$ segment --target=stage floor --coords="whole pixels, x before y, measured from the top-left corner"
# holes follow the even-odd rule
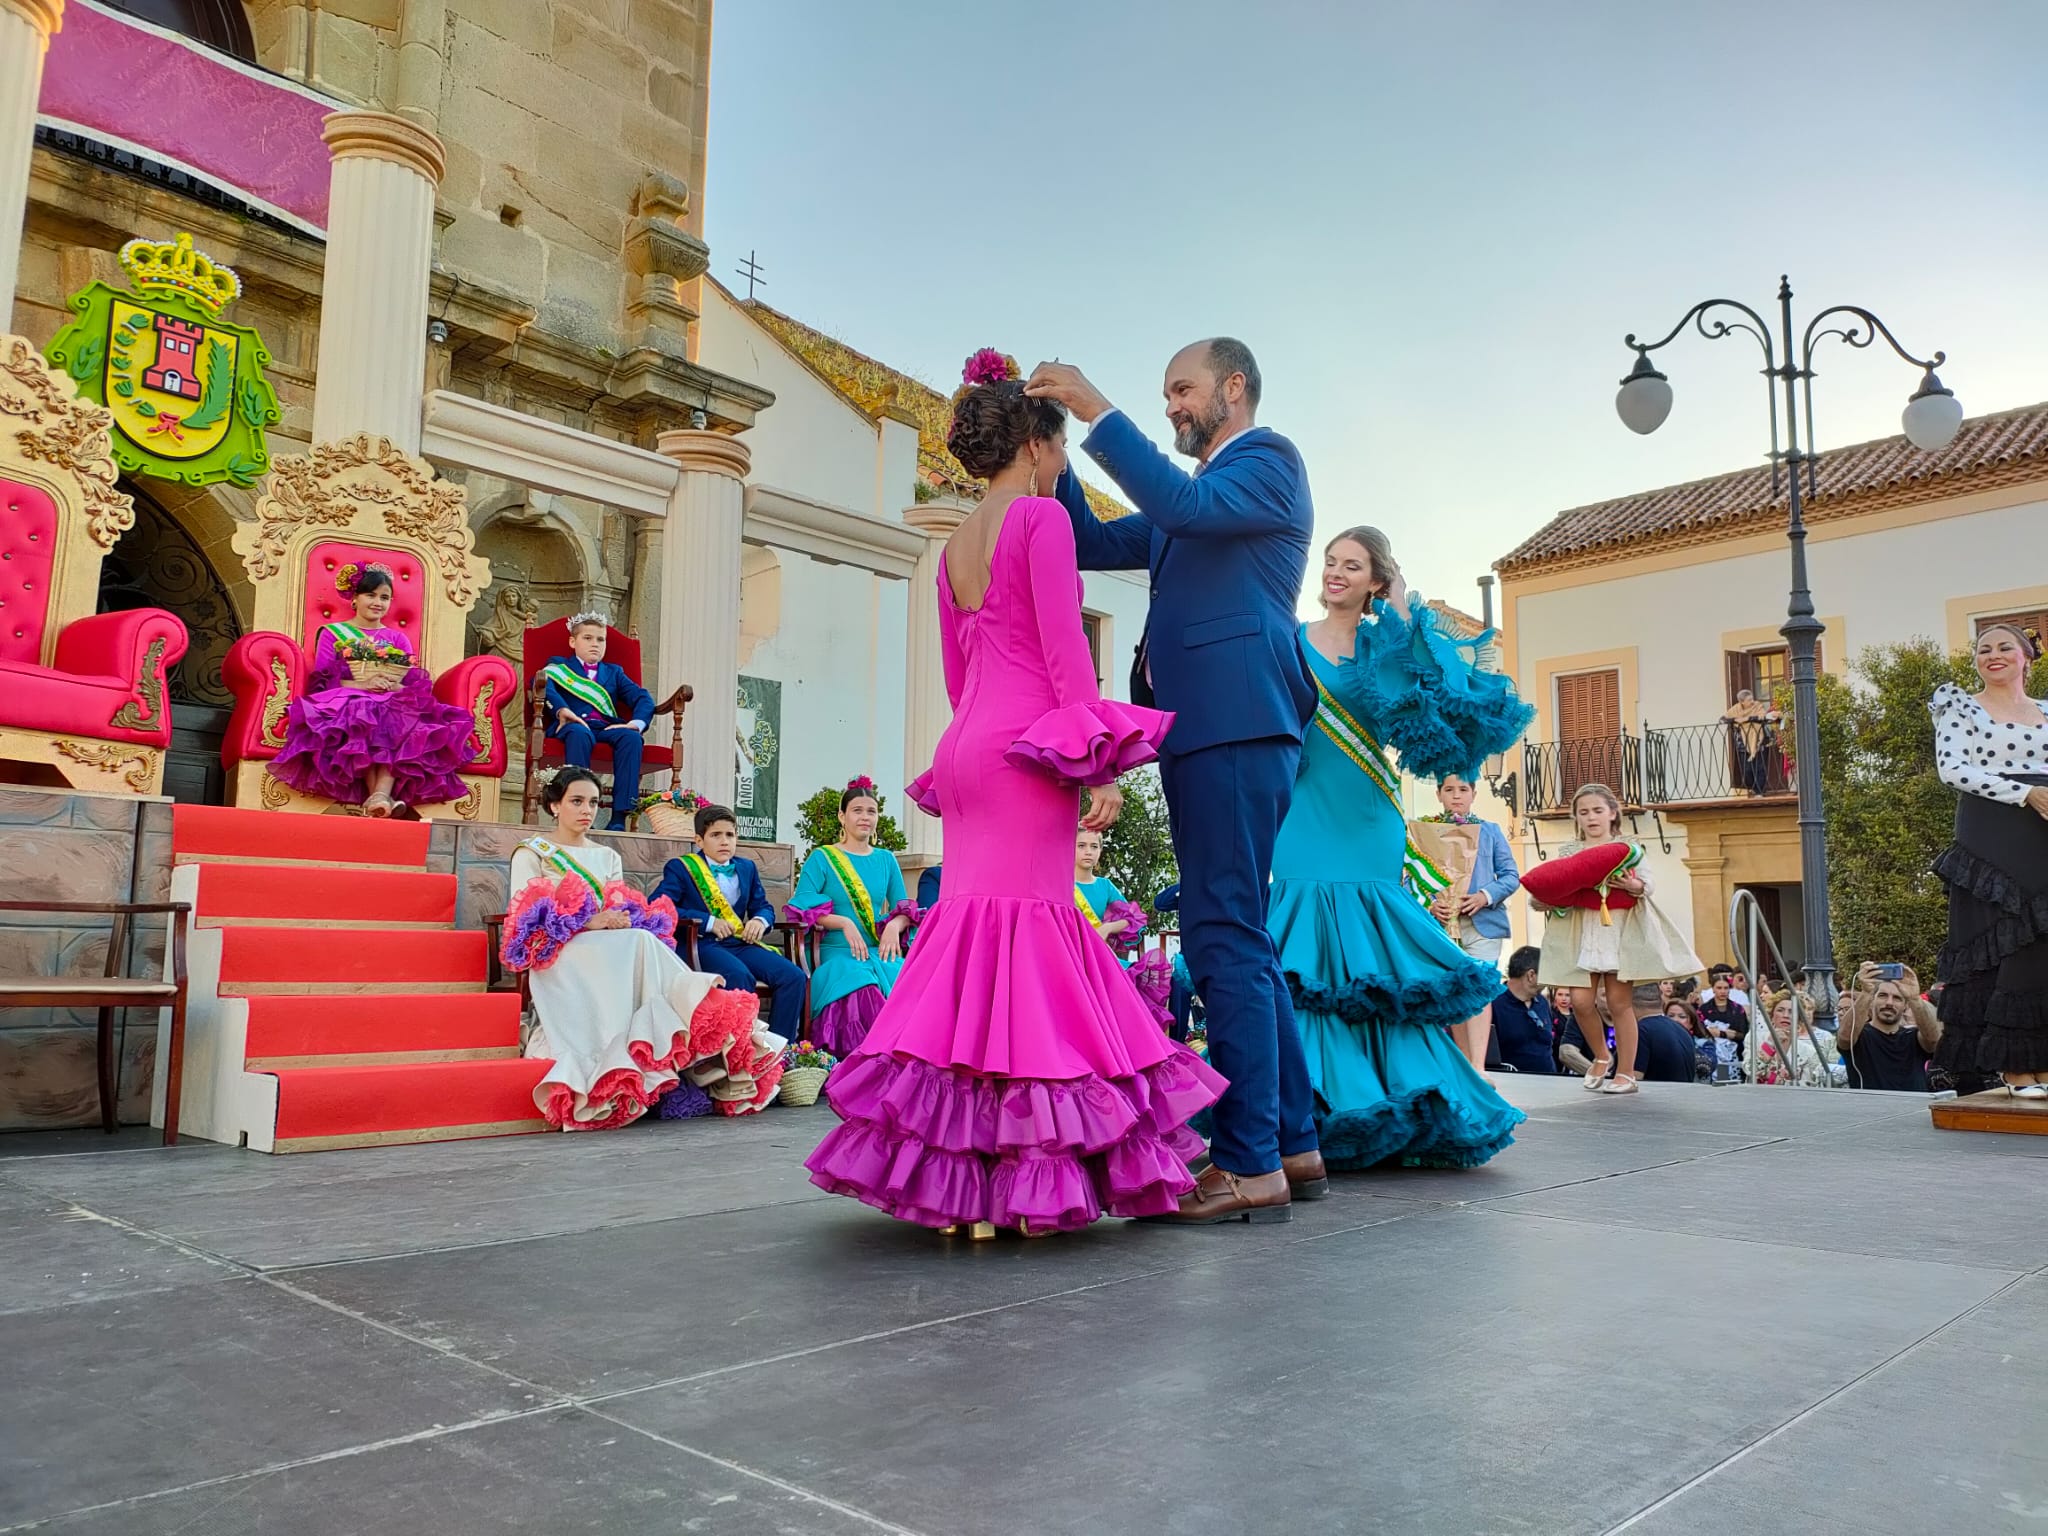
[[[1661,1087],[1633,1100],[1589,1100],[1572,1082],[1504,1081],[1532,1117],[1518,1145],[1479,1172],[1394,1172],[1347,1178],[1287,1226],[1180,1231],[1118,1223],[1051,1241],[949,1242],[810,1189],[799,1167],[830,1111],[778,1109],[742,1123],[656,1122],[618,1132],[269,1158],[216,1147],[0,1136],[0,1529],[84,1533],[609,1533],[1232,1536],[1236,1533],[1803,1533],[2039,1532],[2048,1518],[2048,1138],[1937,1132],[1922,1100],[1845,1092]]]

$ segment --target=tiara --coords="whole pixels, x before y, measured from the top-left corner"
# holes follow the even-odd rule
[[[338,593],[345,596],[354,596],[357,584],[363,576],[373,571],[382,573],[388,577],[392,574],[388,567],[375,563],[364,565],[353,562],[346,562],[338,569],[334,584]]]
[[[963,369],[963,382],[969,386],[1022,379],[1021,370],[1015,358],[991,348],[983,347],[969,357]]]
[[[600,611],[586,611],[573,614],[565,621],[567,630],[572,634],[578,628],[586,624],[595,624],[610,629],[608,617]]]

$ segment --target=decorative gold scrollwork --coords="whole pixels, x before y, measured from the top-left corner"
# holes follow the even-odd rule
[[[262,777],[259,787],[259,802],[265,809],[274,810],[282,809],[290,803],[292,797],[289,788],[267,772]]]
[[[479,813],[481,798],[481,785],[471,781],[466,793],[452,805],[456,815],[461,819],[474,821]]]
[[[103,550],[110,550],[135,519],[133,500],[117,486],[118,469],[111,455],[111,411],[79,395],[69,378],[52,369],[24,337],[9,335],[0,346],[0,416],[18,418],[27,424],[14,429],[15,444],[24,458],[47,463],[74,476],[86,506],[88,536]]]
[[[113,728],[135,730],[159,728],[161,724],[164,687],[161,664],[168,642],[163,636],[149,642],[138,686],[142,708],[138,710],[136,700],[128,700],[112,717],[110,723]]]
[[[472,761],[479,764],[487,762],[493,754],[495,743],[495,714],[490,705],[497,687],[495,680],[487,680],[480,687],[475,700],[473,711],[474,729],[472,739],[476,749]]]
[[[281,749],[285,743],[284,724],[290,701],[290,684],[287,670],[281,658],[273,658],[269,664],[274,686],[263,704],[260,724],[261,740],[265,746]]]
[[[121,744],[85,743],[60,738],[53,745],[61,755],[89,767],[108,773],[123,772],[124,781],[132,792],[139,794],[147,792],[154,764],[155,753]]]

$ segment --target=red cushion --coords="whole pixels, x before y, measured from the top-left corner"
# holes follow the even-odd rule
[[[1531,866],[1522,876],[1522,888],[1539,904],[1546,907],[1598,909],[1602,904],[1599,885],[1618,870],[1632,852],[1632,845],[1623,841],[1585,849],[1571,855],[1555,857]],[[1605,904],[1616,911],[1634,907],[1637,899],[1628,892],[1610,888]]]
[[[551,659],[571,655],[567,622],[565,618],[524,630],[522,648],[522,671],[527,685]],[[646,680],[641,668],[642,659],[640,642],[628,635],[608,626],[605,661],[618,665],[635,681],[646,687]]]
[[[424,655],[421,637],[424,595],[428,574],[417,558],[408,552],[337,539],[316,544],[308,552],[306,607],[299,638],[310,658],[320,627],[333,621],[354,621],[353,599],[337,590],[336,579],[344,564],[380,564],[393,572],[393,604],[380,624],[403,632],[417,658]]]
[[[0,660],[0,723],[22,729],[59,732],[97,740],[125,741],[160,747],[168,741],[168,730],[115,728],[111,719],[134,698],[134,685],[127,679],[104,676],[80,676]]]
[[[50,580],[58,529],[57,505],[49,493],[37,486],[0,477],[0,661],[34,664],[40,662],[42,641],[47,620]]]

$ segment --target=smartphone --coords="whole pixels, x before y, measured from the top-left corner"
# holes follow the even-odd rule
[[[1875,970],[1876,979],[1882,981],[1897,982],[1903,980],[1905,971],[1903,963],[1880,963]]]

